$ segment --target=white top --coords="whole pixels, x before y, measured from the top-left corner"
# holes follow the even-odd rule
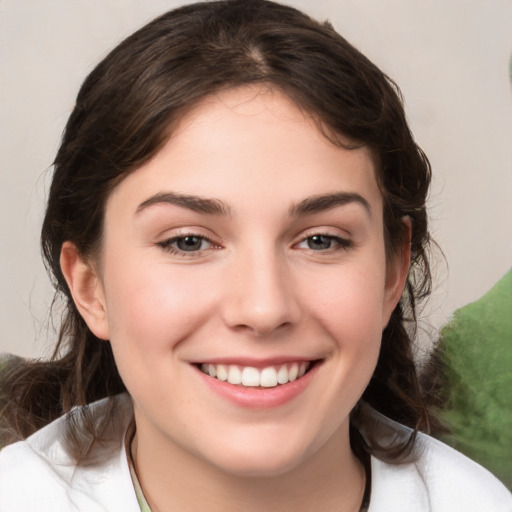
[[[64,511],[97,512],[140,512],[130,473],[124,442],[125,433],[132,414],[130,399],[125,394],[115,398],[120,406],[120,418],[112,434],[112,441],[98,450],[100,457],[95,465],[86,467],[75,465],[64,448],[65,417],[59,418],[24,441],[10,445],[0,452],[0,512],[49,512]],[[373,457],[371,461],[372,479],[370,512],[512,512],[512,495],[492,474],[460,453],[430,437],[420,434],[417,440],[418,456],[415,461],[396,465],[385,463]],[[376,414],[376,420],[385,423],[388,430],[391,426],[401,435],[406,429]],[[107,401],[103,400],[91,406],[94,415],[101,415]]]

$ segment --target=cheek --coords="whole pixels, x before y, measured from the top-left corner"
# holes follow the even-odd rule
[[[142,352],[142,357],[159,356],[158,350],[166,351],[196,329],[207,318],[213,303],[210,292],[204,290],[205,278],[200,272],[191,272],[185,267],[174,267],[150,263],[143,265],[125,263],[110,267],[109,280],[105,285],[111,341],[114,347],[118,345]]]
[[[310,287],[307,301],[314,316],[319,319],[324,326],[338,342],[341,348],[359,348],[380,342],[381,337],[384,299],[384,265],[369,265],[362,268],[356,265],[347,265],[337,271],[330,272],[322,279],[317,275],[314,287]]]
[[[116,363],[123,381],[136,403],[152,403],[156,400],[168,400],[167,391],[170,378],[177,387],[183,386],[180,382],[183,377],[176,363],[179,359],[180,349],[180,342],[191,338],[212,315],[211,309],[214,302],[211,298],[211,293],[200,293],[204,286],[205,278],[183,267],[177,269],[165,265],[151,264],[145,265],[117,265],[110,268],[109,280],[105,285],[108,310],[108,318],[111,336],[110,340]],[[187,407],[181,401],[185,399],[178,394],[172,398],[175,408]]]

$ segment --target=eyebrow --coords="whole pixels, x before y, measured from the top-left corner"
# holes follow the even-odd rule
[[[339,192],[330,194],[313,196],[305,199],[291,207],[289,212],[290,216],[297,216],[309,214],[319,213],[339,206],[343,206],[349,204],[354,203],[362,205],[371,218],[372,212],[370,204],[364,197],[357,193]]]
[[[136,214],[141,212],[151,206],[159,204],[170,204],[189,209],[195,212],[216,215],[229,215],[230,211],[229,207],[224,203],[217,199],[204,198],[197,196],[169,192],[165,193],[158,193],[152,196],[143,202],[137,207]]]
[[[164,193],[157,193],[141,203],[137,208],[136,213],[137,214],[152,206],[160,204],[169,204],[189,209],[195,212],[216,215],[230,215],[231,210],[224,202],[218,199],[203,198],[199,196],[168,192]],[[294,205],[289,209],[289,215],[294,217],[304,215],[318,213],[337,207],[353,203],[362,205],[371,218],[372,211],[370,204],[364,197],[357,193],[338,192],[330,194],[313,196],[305,199]]]

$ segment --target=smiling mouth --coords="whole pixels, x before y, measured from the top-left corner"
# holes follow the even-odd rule
[[[259,369],[254,367],[229,364],[218,364],[204,363],[198,365],[199,369],[205,374],[220,381],[243,387],[249,387],[272,388],[286,384],[297,380],[304,376],[319,361],[303,361],[299,362],[294,362],[273,366],[269,366]]]

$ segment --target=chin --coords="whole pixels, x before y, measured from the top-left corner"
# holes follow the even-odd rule
[[[263,458],[261,453],[256,455],[247,454],[231,459],[217,462],[217,467],[225,473],[241,477],[252,478],[263,478],[277,476],[290,472],[300,464],[302,457],[285,456],[281,454]]]
[[[293,470],[301,464],[308,456],[309,451],[298,443],[297,445],[275,442],[267,443],[261,440],[257,442],[232,444],[228,446],[224,444],[218,446],[216,453],[209,453],[208,462],[227,474],[243,477],[270,477],[284,474]]]

